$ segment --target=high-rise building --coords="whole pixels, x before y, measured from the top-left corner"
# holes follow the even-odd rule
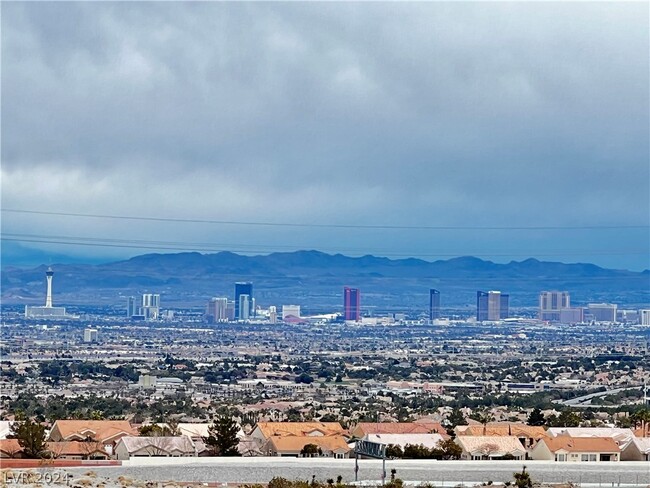
[[[137,314],[137,312],[136,297],[132,296],[128,297],[127,296],[126,314],[128,318],[130,318]]]
[[[440,291],[434,289],[430,289],[429,306],[429,319],[432,321],[440,318]]]
[[[46,295],[45,306],[25,306],[25,317],[29,318],[48,317],[66,317],[65,307],[53,307],[52,290],[52,282],[54,273],[52,269],[48,267],[46,271]]]
[[[650,326],[650,309],[641,309],[643,310],[639,310],[639,324],[641,325]]]
[[[232,300],[228,300],[226,308],[226,315],[227,321],[234,321],[236,317],[235,312],[235,302]]]
[[[212,297],[206,307],[206,319],[212,323],[222,323],[228,321],[227,314],[227,309],[228,299],[223,297]]]
[[[246,320],[250,319],[251,307],[251,301],[249,295],[239,295],[239,320]]]
[[[477,321],[496,321],[508,318],[509,316],[509,295],[503,294],[499,291],[488,291],[490,292],[477,291]]]
[[[250,315],[250,308],[251,302],[253,295],[253,284],[250,282],[236,282],[235,285],[235,298],[234,302],[235,306],[235,318],[239,320],[243,320],[247,319]],[[245,318],[241,315],[244,315],[243,311],[240,308],[240,295],[247,295],[248,299],[247,303],[249,308],[245,312]]]
[[[246,294],[240,294],[238,304],[239,315],[238,320],[248,320],[250,317],[250,296]]]
[[[160,295],[158,294],[143,294],[142,297],[142,306],[145,307],[160,307]]]
[[[615,323],[617,320],[617,304],[601,303],[589,303],[588,306],[588,312],[591,316],[591,319],[597,322],[608,322]]]
[[[357,288],[344,287],[344,320],[347,321],[357,321],[357,322],[361,320],[360,308],[360,290]]]
[[[87,343],[97,342],[98,340],[98,329],[87,328],[85,329],[84,330],[84,342]]]
[[[275,306],[270,306],[269,309],[269,323],[274,324],[278,323],[277,322],[277,310]]]
[[[560,321],[561,310],[570,308],[570,297],[568,292],[564,291],[541,291],[539,298],[539,304],[538,319],[545,321]]]
[[[289,317],[300,318],[301,314],[300,305],[283,305],[282,308],[282,319],[284,320],[288,318]]]
[[[142,294],[142,305],[139,309],[137,315],[143,316],[145,320],[157,320],[159,316],[160,312],[160,294]]]

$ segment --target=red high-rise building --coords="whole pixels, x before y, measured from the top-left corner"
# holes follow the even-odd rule
[[[356,288],[344,287],[344,319],[347,321],[361,321],[360,308],[360,291]]]

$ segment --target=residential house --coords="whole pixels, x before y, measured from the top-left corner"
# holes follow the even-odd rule
[[[612,439],[617,442],[618,445],[624,445],[636,436],[632,430],[628,428],[604,427],[550,427],[547,432],[550,437],[568,436],[575,438],[596,438],[607,437]]]
[[[342,435],[318,436],[290,436],[271,436],[263,445],[261,450],[265,455],[274,456],[288,456],[297,457],[301,456],[301,452],[307,445],[312,444],[318,448],[318,455],[314,457],[330,457],[338,459],[348,458],[352,449],[350,448]]]
[[[257,457],[265,455],[258,441],[252,438],[247,436],[239,441],[237,447],[239,454],[243,457]],[[201,453],[198,454],[201,455]]]
[[[17,439],[0,439],[0,458],[10,458],[14,459],[23,457],[23,449],[20,445]]]
[[[352,437],[362,439],[371,434],[425,434],[436,433],[447,437],[446,431],[440,423],[434,422],[363,422],[356,425],[351,432]]]
[[[455,442],[462,448],[461,460],[483,460],[506,459],[521,460],[525,459],[526,454],[526,450],[517,437],[511,436],[474,436],[464,435],[456,437]]]
[[[531,451],[531,458],[534,460],[554,460],[560,462],[603,462],[620,461],[620,455],[621,449],[615,440],[610,437],[571,437],[567,435],[564,435],[552,438],[541,439]]]
[[[622,447],[621,448],[621,455],[620,457],[622,461],[650,461],[650,437],[635,437]]]
[[[389,445],[400,446],[403,450],[408,445],[416,446],[421,445],[429,449],[435,448],[439,443],[446,439],[441,434],[435,433],[406,433],[402,434],[367,434],[362,440]]]
[[[103,443],[95,441],[61,441],[57,442],[47,442],[47,450],[52,458],[58,459],[95,460],[103,460],[111,458],[104,448]]]
[[[457,436],[510,436],[517,437],[523,446],[527,449],[532,448],[540,439],[548,437],[546,430],[540,426],[530,426],[522,423],[500,422],[493,422],[495,423],[463,425],[457,426],[454,431]]]
[[[266,442],[271,436],[282,437],[290,436],[305,437],[324,437],[338,435],[344,435],[348,432],[337,422],[259,422],[255,427],[251,433],[251,437],[257,440],[262,444]]]
[[[147,437],[125,436],[118,441],[115,447],[115,455],[117,460],[127,460],[133,457],[195,457],[197,454],[195,445],[189,437],[185,436],[161,436]]]
[[[102,449],[110,455],[112,455],[115,444],[122,438],[126,436],[137,436],[138,432],[128,421],[118,420],[57,420],[54,424],[50,432],[48,440],[53,442],[70,441],[94,441],[102,444]]]

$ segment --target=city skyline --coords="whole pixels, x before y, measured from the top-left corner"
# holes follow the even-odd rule
[[[589,322],[635,324],[648,325],[647,308],[622,309],[619,315],[618,304],[589,302],[585,305],[571,308],[570,294],[566,291],[553,290],[539,292],[537,319],[542,323],[572,324]],[[266,304],[260,307],[252,297],[253,282],[236,282],[234,300],[230,301],[227,297],[212,297],[206,304],[204,317],[205,321],[212,324],[234,322],[277,323],[277,305]],[[344,286],[343,291],[343,304],[342,313],[334,311],[329,320],[334,320],[338,317],[346,322],[361,322],[373,318],[391,318],[397,321],[409,320],[431,325],[442,318],[448,325],[450,318],[462,322],[468,317],[442,315],[440,305],[441,290],[429,289],[427,320],[421,310],[414,315],[410,313],[374,314],[361,309],[361,289]],[[484,292],[479,290],[476,294],[476,322],[500,322],[507,319],[528,320],[525,315],[519,317],[511,315],[509,307],[510,295],[497,291]],[[135,296],[126,297],[126,318],[135,321],[174,320],[174,312],[161,313],[161,293],[142,293],[139,308]],[[64,308],[52,308],[52,280],[54,272],[49,266],[45,272],[46,282],[46,307],[25,306],[24,317],[28,319],[80,319],[79,315],[66,317]],[[309,323],[310,316],[301,317],[301,305],[283,303],[280,318],[284,323]],[[315,314],[319,320],[323,318],[323,314]],[[365,325],[378,325],[367,321]]]

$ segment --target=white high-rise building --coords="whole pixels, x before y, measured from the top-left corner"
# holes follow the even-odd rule
[[[296,318],[300,318],[301,311],[300,309],[300,305],[283,305],[282,308],[282,320],[284,320],[288,317],[292,316]]]
[[[239,320],[248,320],[250,317],[250,296],[246,294],[241,294],[239,297],[239,311],[240,315]]]
[[[211,318],[214,323],[220,323],[228,321],[228,299],[223,297],[214,297],[208,302],[207,311],[207,315]]]
[[[498,291],[488,291],[488,320],[496,321],[500,319],[501,307],[501,293]]]
[[[277,310],[275,306],[270,306],[269,309],[269,322],[272,324],[276,324],[277,322]]]
[[[84,330],[84,342],[87,343],[93,343],[98,342],[98,330],[96,329],[91,328],[87,328],[85,329]]]
[[[639,324],[641,325],[650,326],[650,309],[641,309],[643,310],[639,310]]]
[[[158,319],[160,312],[160,294],[142,294],[142,305],[139,310],[139,315],[143,315],[146,320],[154,320]]]
[[[509,295],[498,291],[488,291],[490,292],[477,291],[477,321],[497,321],[505,319],[509,317]]]
[[[544,291],[540,293],[539,300],[539,306],[538,319],[545,321],[560,321],[561,310],[570,308],[570,297],[568,292],[564,291]]]
[[[160,307],[160,294],[143,294],[142,297],[142,306],[145,307]]]

